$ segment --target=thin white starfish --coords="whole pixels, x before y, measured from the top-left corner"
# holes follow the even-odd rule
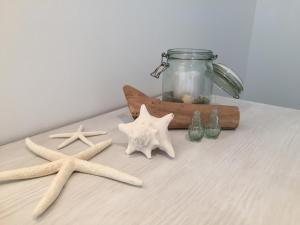
[[[76,132],[69,133],[65,133],[55,134],[48,136],[51,138],[68,138],[57,147],[57,149],[60,149],[72,143],[78,139],[79,139],[86,144],[90,146],[91,146],[95,145],[85,137],[87,137],[101,135],[108,133],[104,131],[97,131],[87,132],[83,132],[83,127],[84,126],[80,125]]]
[[[136,186],[142,186],[143,182],[139,179],[130,175],[109,167],[87,161],[102,151],[112,143],[111,139],[99,143],[75,155],[71,156],[60,153],[36,144],[28,138],[25,141],[30,151],[43,158],[52,161],[47,163],[35,166],[0,172],[0,181],[20,180],[40,177],[52,174],[57,173],[44,197],[40,201],[36,207],[33,214],[36,217],[40,216],[57,198],[71,175],[74,171],[109,178]]]

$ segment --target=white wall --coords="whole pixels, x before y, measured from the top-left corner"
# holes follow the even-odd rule
[[[248,69],[247,73],[245,93],[244,97],[256,101],[272,104],[300,109],[300,74],[299,70],[300,38],[300,0],[288,0],[284,1],[278,0],[258,0],[256,8],[255,18],[250,49]]]
[[[123,84],[128,83],[136,86],[150,95],[160,94],[161,82],[152,78],[148,75],[159,62],[161,50],[177,47],[210,48],[220,55],[219,59],[237,70],[243,77],[246,73],[247,57],[255,4],[255,0],[244,1],[236,0],[221,1],[217,0],[151,0],[146,1],[136,0],[119,1],[89,0],[0,0],[0,100],[1,104],[0,113],[0,144],[4,143],[110,110],[125,104],[121,88]]]

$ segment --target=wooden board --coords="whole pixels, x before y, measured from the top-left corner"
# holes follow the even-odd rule
[[[161,117],[165,115],[173,112],[175,116],[169,126],[169,129],[187,129],[191,122],[192,116],[195,111],[200,111],[201,113],[203,125],[207,122],[209,114],[213,108],[217,108],[219,113],[219,122],[222,129],[234,129],[238,127],[240,118],[239,108],[236,106],[219,105],[205,104],[193,104],[181,103],[167,102],[154,98],[150,98],[140,91],[128,85],[123,87],[124,93],[128,103],[128,106],[133,118],[137,118],[139,114],[140,106],[143,104],[145,104],[147,108],[152,115],[157,117]]]

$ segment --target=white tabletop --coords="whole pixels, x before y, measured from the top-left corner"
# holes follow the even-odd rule
[[[117,130],[118,123],[131,121],[127,108],[122,109],[32,137],[32,140],[38,144],[54,149],[63,140],[59,139],[49,139],[47,135],[59,132],[70,132],[75,130],[82,123],[88,131],[99,129],[109,131],[108,135],[94,137],[90,139],[95,143],[112,136],[114,144],[91,160],[107,165],[141,178],[144,182],[144,186],[140,188],[99,177],[79,173],[73,174],[56,202],[36,221],[32,216],[32,211],[47,189],[54,175],[41,178],[5,183],[0,183],[0,225],[66,224],[145,225],[167,224],[174,225],[200,225],[204,224],[213,225],[300,225],[300,111],[245,101],[218,97],[216,102],[240,106],[241,118],[239,129],[232,131],[222,131],[218,140],[203,139],[200,143],[193,143],[186,140],[186,130],[172,130],[170,133],[176,153],[176,159],[171,159],[159,151],[155,151],[151,160],[138,153],[129,156],[125,154],[127,140],[125,135]],[[41,164],[47,161],[34,155],[26,149],[23,140],[0,147],[0,171]],[[78,141],[63,149],[65,154],[73,154],[85,149],[87,146]]]

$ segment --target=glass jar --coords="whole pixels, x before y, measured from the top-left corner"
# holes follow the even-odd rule
[[[161,64],[150,74],[158,79],[161,73],[163,78],[162,85],[162,100],[167,101],[200,104],[205,104],[210,102],[214,83],[215,83],[224,90],[231,94],[233,97],[238,98],[240,93],[243,89],[242,82],[234,72],[222,64],[214,64],[213,62],[217,57],[211,50],[199,49],[182,49],[179,48],[175,49],[169,49],[166,53],[162,53]]]

